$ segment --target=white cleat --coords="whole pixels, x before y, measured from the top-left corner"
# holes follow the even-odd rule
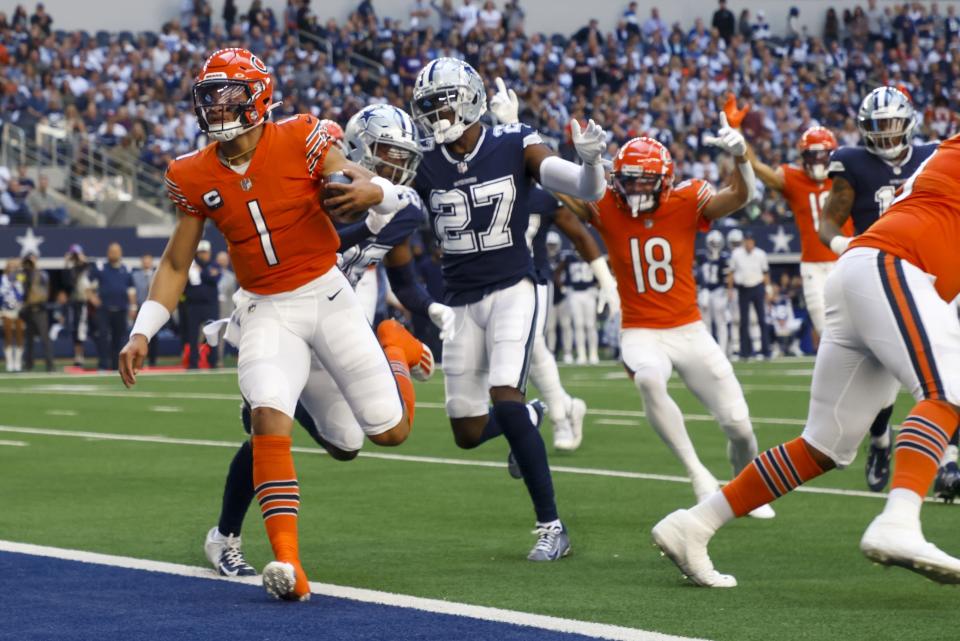
[[[307,601],[310,597],[309,593],[298,597],[295,592],[296,580],[295,568],[292,564],[276,561],[267,564],[262,573],[264,587],[268,595],[275,599],[280,600]]]
[[[245,559],[242,552],[241,537],[224,536],[219,532],[218,527],[215,526],[209,530],[204,543],[204,553],[220,576],[232,577],[243,576],[256,576],[256,571]]]
[[[553,437],[554,449],[562,451],[568,451],[572,449],[573,435],[569,420],[565,417],[564,418],[553,422]]]
[[[881,514],[874,519],[868,527],[861,540],[860,547],[865,556],[874,562],[887,566],[899,566],[920,574],[938,583],[953,584],[960,584],[960,560],[947,554],[925,539],[918,524],[907,524]]]
[[[699,472],[692,474],[690,478],[697,501],[699,503],[716,493],[720,488],[718,481],[706,468],[702,468]]]
[[[681,571],[686,578],[699,587],[728,588],[738,585],[734,576],[717,573],[707,553],[707,544],[712,536],[709,528],[687,510],[682,509],[671,513],[653,527],[652,536],[655,544]]]
[[[571,404],[571,408],[566,418],[569,427],[566,434],[566,438],[561,441],[555,440],[555,448],[560,450],[569,451],[573,451],[579,448],[582,442],[583,436],[583,427],[584,419],[587,409],[585,402],[581,399],[577,398],[573,398]]]
[[[775,518],[776,514],[772,507],[768,504],[757,508],[748,513],[748,516],[757,519],[771,519]]]

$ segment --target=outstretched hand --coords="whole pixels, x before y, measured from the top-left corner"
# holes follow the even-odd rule
[[[749,113],[751,107],[750,103],[746,103],[740,108],[737,107],[737,102],[735,94],[731,92],[727,94],[726,102],[723,107],[723,112],[726,116],[729,126],[734,129],[739,129],[745,116]]]

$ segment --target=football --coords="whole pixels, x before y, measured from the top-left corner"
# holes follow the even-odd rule
[[[336,172],[329,175],[324,178],[324,188],[322,194],[322,198],[321,202],[325,203],[327,199],[331,198],[339,194],[334,191],[328,191],[326,187],[331,183],[346,184],[351,184],[353,180],[349,176],[342,172]],[[350,223],[356,220],[356,216],[332,216],[338,223]]]

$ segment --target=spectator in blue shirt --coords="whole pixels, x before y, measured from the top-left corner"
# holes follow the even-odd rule
[[[127,337],[128,322],[135,318],[137,308],[135,284],[130,271],[122,262],[122,249],[119,243],[112,243],[107,249],[107,262],[91,272],[90,278],[92,283],[96,285],[96,292],[91,292],[90,301],[96,309],[98,328],[98,368],[102,370],[117,370],[119,352]]]

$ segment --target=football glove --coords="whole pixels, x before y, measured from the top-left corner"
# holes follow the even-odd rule
[[[501,124],[513,124],[519,122],[519,101],[513,89],[507,90],[506,86],[502,78],[498,77],[495,80],[497,91],[488,104],[492,113]]]
[[[440,303],[434,302],[429,305],[427,310],[430,319],[440,331],[440,340],[446,340],[454,338],[456,332],[455,327],[456,316],[452,308]]]
[[[746,151],[746,143],[742,134],[729,126],[726,114],[721,111],[719,118],[721,126],[716,136],[704,135],[703,140],[704,145],[714,146],[736,157],[741,157],[745,155]]]
[[[739,129],[744,118],[750,110],[750,103],[745,103],[743,107],[738,109],[735,95],[731,92],[727,94],[726,102],[723,107],[723,111],[726,115],[729,126],[735,129]]]
[[[581,129],[580,123],[575,119],[570,121],[571,131],[571,139],[578,155],[586,165],[596,165],[600,162],[602,155],[606,149],[606,135],[603,129],[591,119],[585,129]]]

